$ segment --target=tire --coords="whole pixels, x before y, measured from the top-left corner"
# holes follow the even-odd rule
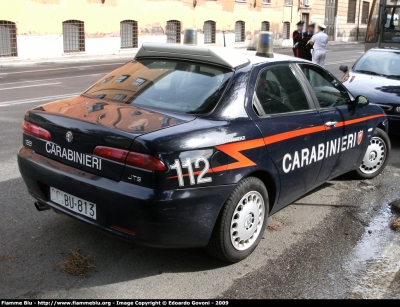
[[[241,261],[250,255],[257,246],[262,238],[266,226],[269,209],[269,201],[267,189],[260,179],[253,177],[249,177],[240,181],[228,198],[223,207],[219,216],[208,244],[205,249],[211,256],[227,262],[234,263]]]
[[[375,177],[381,173],[384,169],[389,160],[391,149],[391,143],[389,138],[385,131],[379,128],[376,128],[362,161],[361,165],[357,169],[352,172],[353,176],[359,179],[370,179]]]

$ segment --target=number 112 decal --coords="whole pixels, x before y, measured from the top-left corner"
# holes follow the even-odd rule
[[[179,185],[180,186],[184,186],[184,180],[182,170],[182,168],[187,168],[188,170],[188,174],[190,182],[190,186],[196,184],[195,175],[193,168],[192,163],[190,158],[188,158],[182,162],[182,165],[179,159],[175,159],[175,163],[170,166],[171,169],[176,169]],[[202,171],[197,171],[196,174],[199,173],[198,177],[197,178],[197,184],[212,182],[212,178],[210,177],[204,177],[204,175],[208,172],[209,168],[209,161],[204,157],[199,157],[195,160],[194,167],[196,168],[200,168],[200,162],[204,162],[204,167]]]

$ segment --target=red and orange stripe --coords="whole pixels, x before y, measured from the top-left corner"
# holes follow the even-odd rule
[[[245,156],[240,152],[250,149],[252,149],[298,137],[327,130],[335,129],[324,125],[320,125],[318,126],[291,131],[286,132],[262,138],[231,143],[215,146],[216,149],[225,153],[238,161],[229,164],[216,167],[208,170],[208,173],[213,172],[217,172],[247,167],[256,165],[256,163]],[[334,127],[340,127],[350,125],[380,117],[385,117],[387,114],[379,114],[356,119],[339,122]],[[200,174],[201,171],[195,171],[194,175]],[[176,178],[178,176],[171,176],[167,179]],[[183,176],[188,176],[188,174],[183,174]]]

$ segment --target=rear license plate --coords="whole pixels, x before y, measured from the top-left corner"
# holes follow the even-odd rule
[[[75,212],[93,219],[96,219],[96,205],[88,201],[84,200],[72,195],[52,187],[50,187],[50,191],[51,201],[52,201],[70,210]]]

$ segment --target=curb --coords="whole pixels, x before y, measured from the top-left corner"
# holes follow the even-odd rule
[[[97,56],[87,56],[64,58],[54,58],[31,60],[21,60],[17,59],[11,60],[3,60],[5,61],[0,60],[0,68],[9,68],[21,66],[31,66],[46,65],[68,63],[92,62],[106,61],[115,60],[126,59],[126,61],[133,59],[136,53],[131,53],[133,54],[123,55]]]
[[[134,58],[136,52],[122,55],[120,54],[111,55],[95,56],[75,56],[60,58],[56,58],[36,59],[32,60],[28,59],[24,60],[25,59],[8,59],[0,60],[0,68],[9,68],[21,66],[34,66],[43,65],[60,64],[64,63],[67,64],[71,63],[90,62],[108,61],[115,60],[126,59],[126,61]],[[349,45],[364,44],[364,42],[332,42],[328,45],[333,46]],[[292,45],[288,46],[274,46],[274,50],[279,50],[292,49]],[[241,47],[239,48],[233,48],[236,49],[245,49],[248,47]]]

